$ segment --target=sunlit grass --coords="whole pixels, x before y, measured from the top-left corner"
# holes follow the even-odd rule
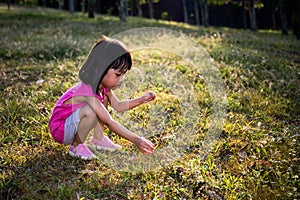
[[[204,28],[180,23],[142,19],[129,17],[126,23],[121,23],[117,17],[97,15],[95,19],[88,19],[86,14],[78,13],[73,14],[42,9],[34,10],[13,7],[9,12],[5,6],[0,6],[0,84],[1,101],[0,106],[0,199],[75,199],[83,197],[90,199],[208,199],[220,197],[224,199],[299,199],[299,141],[300,123],[299,119],[300,109],[300,64],[299,43],[292,35],[283,36],[277,31],[264,30],[256,32],[218,27]],[[135,52],[133,62],[137,65],[159,64],[173,67],[186,76],[188,81],[193,85],[197,101],[201,110],[197,138],[187,149],[183,157],[158,170],[145,173],[135,173],[117,171],[104,164],[101,160],[87,161],[72,158],[67,155],[67,147],[55,143],[49,134],[47,123],[54,104],[64,91],[78,81],[78,71],[92,45],[102,33],[111,36],[122,31],[143,26],[154,26],[170,28],[183,32],[205,47],[214,59],[226,86],[227,104],[227,119],[223,127],[222,134],[213,151],[203,159],[199,155],[202,140],[209,127],[209,121],[211,100],[203,79],[189,71],[187,65],[174,56],[164,59],[159,54],[143,52]],[[148,88],[164,94],[158,98],[156,104],[171,110],[167,129],[162,132],[155,133],[150,139],[157,144],[162,145],[164,137],[168,137],[177,126],[176,121],[182,110],[176,105],[177,101],[158,83],[155,85],[147,85],[139,89],[140,94]],[[150,119],[147,105],[128,112],[140,127]],[[114,134],[107,132],[114,139],[133,151],[132,145],[118,138]]]

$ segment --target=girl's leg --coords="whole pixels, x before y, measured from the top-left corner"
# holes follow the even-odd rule
[[[121,146],[114,143],[106,136],[103,135],[103,133],[105,129],[104,124],[100,121],[98,121],[94,129],[94,136],[92,140],[91,139],[91,144],[95,146],[99,151],[100,149],[107,150],[114,150],[122,148]],[[108,99],[106,96],[103,103],[103,104],[107,109],[108,103]]]
[[[93,138],[97,140],[101,140],[104,136],[103,132],[104,132],[105,129],[104,124],[103,124],[100,122],[98,122],[95,127],[94,129],[94,133]]]
[[[76,146],[84,142],[87,136],[91,129],[92,129],[97,126],[98,121],[97,117],[95,113],[89,105],[86,105],[80,109],[80,121],[78,126],[78,130],[77,134],[76,134],[73,142],[73,146]]]
[[[99,120],[94,129],[94,136],[93,134],[94,139],[99,140],[100,140],[104,137],[103,133],[105,129],[104,124],[100,121]],[[107,96],[105,96],[103,104],[107,110],[108,107],[108,100]]]

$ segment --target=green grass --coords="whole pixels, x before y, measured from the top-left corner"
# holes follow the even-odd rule
[[[300,43],[292,35],[283,36],[277,31],[261,31],[255,32],[218,27],[204,28],[173,22],[149,20],[129,17],[126,23],[122,23],[115,17],[98,15],[95,19],[88,19],[86,15],[66,13],[40,9],[34,10],[13,7],[11,11],[1,4],[0,9],[0,97],[0,199],[7,199],[215,199],[219,196],[225,199],[299,199],[299,157],[300,109]],[[78,81],[77,73],[92,45],[102,33],[110,36],[129,29],[146,26],[170,28],[184,33],[205,47],[215,61],[225,84],[227,99],[227,117],[222,130],[222,134],[212,151],[203,160],[199,155],[200,143],[208,129],[211,102],[203,81],[196,75],[186,70],[186,66],[181,64],[177,57],[162,58],[154,53],[135,53],[134,58],[135,64],[160,63],[174,66],[182,72],[193,85],[199,105],[201,116],[196,139],[186,151],[185,156],[155,171],[143,173],[136,173],[117,171],[104,164],[101,160],[85,161],[67,156],[67,147],[54,142],[49,133],[47,125],[51,111],[57,99],[68,88]],[[166,94],[157,99],[157,106],[163,106],[172,113],[162,136],[158,134],[149,139],[160,145],[164,136],[174,132],[181,110],[176,105],[176,100],[167,96],[168,92],[159,88],[164,87],[159,83],[148,87]],[[129,112],[130,116],[137,116],[136,127],[152,117],[146,114],[148,107],[144,106]],[[132,146],[109,132],[108,133],[130,150]]]

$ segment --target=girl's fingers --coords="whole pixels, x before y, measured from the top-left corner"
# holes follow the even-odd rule
[[[140,138],[140,142],[137,145],[141,152],[145,154],[149,154],[154,152],[154,149],[155,145],[150,141],[144,138]]]
[[[145,154],[149,154],[153,153],[153,151],[145,150],[141,153]]]
[[[152,141],[147,140],[148,147],[152,150],[154,150],[155,145],[151,142]]]
[[[150,91],[145,94],[147,101],[150,101],[155,99],[156,95],[153,91]]]
[[[145,154],[149,154],[154,152],[154,147],[151,145],[148,144],[142,148],[142,152]]]
[[[145,149],[143,152],[145,154],[150,154],[154,152],[154,150]]]

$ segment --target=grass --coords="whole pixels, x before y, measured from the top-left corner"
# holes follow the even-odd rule
[[[0,77],[0,120],[0,199],[220,199],[300,199],[299,170],[300,94],[300,43],[292,35],[283,36],[277,31],[268,30],[255,32],[219,27],[203,28],[180,23],[142,19],[129,17],[126,23],[122,23],[115,17],[98,15],[95,19],[89,19],[83,14],[72,14],[51,10],[37,9],[33,12],[29,9],[13,7],[11,11],[1,4],[0,9]],[[159,55],[155,52],[138,52],[133,56],[137,66],[153,63],[174,66],[188,79],[193,86],[200,111],[199,129],[194,142],[187,148],[182,157],[157,170],[143,173],[134,173],[115,170],[99,160],[87,161],[72,158],[67,155],[67,147],[54,142],[49,133],[47,125],[51,111],[57,99],[68,88],[78,81],[77,73],[92,45],[101,33],[110,36],[129,29],[146,26],[170,28],[184,33],[203,46],[214,59],[225,84],[227,99],[227,117],[222,129],[221,136],[210,153],[203,160],[199,153],[203,137],[209,128],[209,121],[211,100],[204,81],[198,75],[186,70],[186,66],[177,58]],[[164,131],[155,133],[150,139],[158,145],[163,145],[166,137],[177,131],[181,111],[175,98],[169,96],[161,81],[153,85],[147,85],[138,92],[150,88],[164,94],[152,106],[161,106],[171,114]],[[128,112],[128,116],[135,120],[134,128],[143,127],[145,121],[151,121],[151,116],[147,113],[152,107],[145,106]],[[113,138],[131,151],[135,151],[130,144],[107,131]]]

